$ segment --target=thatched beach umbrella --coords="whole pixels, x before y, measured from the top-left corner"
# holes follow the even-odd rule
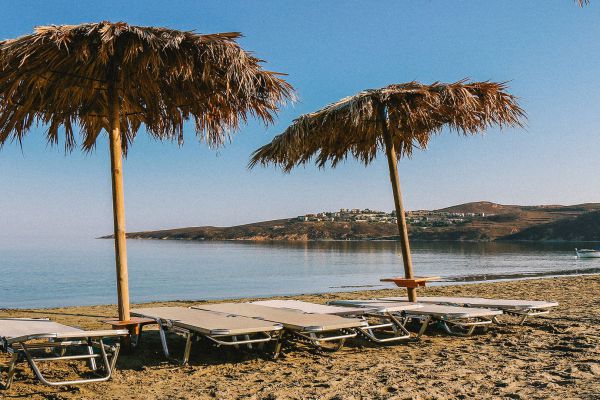
[[[267,123],[271,122],[280,105],[293,96],[293,88],[275,73],[263,70],[260,60],[244,50],[235,42],[240,33],[199,34],[162,28],[133,26],[123,23],[100,22],[87,24],[37,27],[33,34],[0,42],[0,146],[9,141],[20,142],[32,125],[40,123],[47,126],[46,138],[51,144],[58,143],[60,134],[64,135],[66,151],[70,151],[76,146],[75,131],[80,131],[82,150],[87,151],[94,149],[101,131],[107,131],[110,145],[119,318],[123,321],[129,320],[129,303],[122,168],[122,153],[126,153],[142,124],[153,138],[182,141],[184,121],[193,120],[197,134],[211,146],[219,146],[228,139],[230,131],[234,130],[251,115]]]
[[[412,261],[397,169],[397,159],[406,156],[410,157],[415,147],[425,148],[433,134],[439,133],[445,127],[465,135],[480,133],[490,126],[520,126],[525,115],[513,96],[505,91],[506,87],[504,83],[459,81],[451,84],[436,83],[427,86],[416,82],[395,84],[379,89],[367,90],[329,105],[318,111],[300,116],[292,125],[266,145],[255,151],[249,165],[272,163],[281,166],[287,173],[296,165],[308,163],[314,155],[317,166],[323,167],[329,162],[333,168],[350,155],[367,165],[374,160],[379,150],[386,151],[394,199],[406,279],[414,279]],[[408,292],[412,302],[416,297],[416,290],[409,287]]]

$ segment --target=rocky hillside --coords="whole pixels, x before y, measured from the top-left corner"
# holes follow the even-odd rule
[[[294,219],[278,220],[229,227],[193,227],[155,231],[127,233],[127,238],[148,239],[204,240],[321,240],[364,240],[389,236],[397,234],[397,228],[395,224],[383,224],[348,222],[301,222]]]
[[[590,203],[568,206],[555,205],[533,206],[504,205],[487,202],[476,202],[458,205],[434,211],[444,213],[463,213],[480,214],[485,213],[486,217],[466,217],[461,222],[449,224],[438,224],[414,223],[409,226],[409,232],[412,240],[490,241],[495,240],[526,240],[539,241],[562,240],[577,241],[600,240],[600,203]],[[128,238],[145,239],[182,240],[368,240],[388,239],[392,240],[397,238],[397,228],[395,224],[387,223],[340,221],[299,221],[295,218],[278,220],[228,227],[201,226],[154,231],[132,232],[127,234]]]
[[[501,238],[504,240],[529,241],[600,241],[600,211],[596,211],[583,214],[575,218],[568,218],[545,224],[537,225],[524,229],[517,233]]]

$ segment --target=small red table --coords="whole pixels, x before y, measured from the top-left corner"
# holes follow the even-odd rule
[[[132,351],[139,344],[141,339],[143,326],[156,323],[156,321],[148,318],[133,317],[126,321],[122,321],[117,318],[112,318],[104,320],[101,320],[101,322],[111,325],[113,329],[126,329],[130,332],[128,336],[121,337],[121,342],[122,346],[125,350]]]
[[[426,277],[415,277],[411,278],[397,277],[380,279],[381,282],[391,282],[395,283],[399,287],[410,288],[425,287],[427,283],[431,281],[436,281],[442,278],[435,276],[428,276]]]

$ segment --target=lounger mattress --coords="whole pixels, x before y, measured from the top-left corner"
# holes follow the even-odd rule
[[[336,300],[329,302],[329,304],[339,306],[348,306],[363,307],[367,309],[373,309],[377,312],[387,313],[400,312],[411,309],[422,308],[424,304],[404,302],[406,303],[396,302],[387,302],[379,300]]]
[[[132,314],[157,320],[169,321],[174,325],[196,332],[207,335],[238,335],[276,331],[282,329],[282,326],[275,323],[263,321],[256,319],[225,313],[180,307],[157,307],[153,308],[145,308],[132,310]]]
[[[421,304],[421,307],[414,308],[410,308],[402,310],[407,315],[419,316],[424,315],[442,319],[476,318],[477,317],[491,317],[502,314],[502,311],[483,308],[461,307],[444,305],[428,304]],[[395,305],[401,302],[374,300],[357,300],[353,301],[345,301],[345,304],[353,304],[357,306],[376,307],[388,310],[388,312],[395,312],[400,311],[394,309]]]
[[[51,321],[42,319],[8,318],[0,318],[0,337],[10,343],[15,339],[36,335],[46,335],[54,337],[59,337],[65,334],[77,334],[83,332],[81,329],[76,328]]]
[[[318,304],[296,300],[267,300],[252,302],[254,304],[275,308],[297,310],[307,313],[329,314],[342,316],[353,315],[361,315],[370,312],[374,312],[378,311],[374,308],[370,309],[361,307],[335,306]]]
[[[301,311],[285,309],[281,309],[248,303],[218,303],[220,304],[200,305],[194,306],[193,308],[232,314],[269,321],[282,324],[286,329],[298,331],[316,332],[331,331],[342,329],[363,327],[368,323],[360,319],[342,317],[335,315],[305,313]]]
[[[484,307],[508,310],[541,309],[559,306],[557,302],[543,301],[517,300],[490,299],[482,298],[460,297],[419,297],[417,301],[424,303],[451,304],[461,304],[478,307]],[[390,297],[386,298],[381,298],[381,300],[388,301],[408,301],[407,297]]]

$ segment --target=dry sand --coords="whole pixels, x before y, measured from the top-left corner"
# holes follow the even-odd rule
[[[19,366],[12,389],[0,393],[0,398],[13,399],[209,399],[449,399],[480,398],[539,399],[553,398],[570,399],[600,399],[600,276],[589,276],[430,288],[419,293],[430,295],[456,295],[557,300],[562,304],[548,316],[536,318],[521,326],[508,325],[494,326],[490,332],[469,338],[452,337],[435,330],[429,331],[421,341],[382,347],[360,344],[351,344],[340,352],[332,354],[321,354],[300,345],[287,346],[283,357],[276,361],[269,360],[267,355],[214,348],[197,343],[192,349],[191,366],[181,367],[164,362],[157,331],[152,329],[145,334],[143,346],[133,354],[120,357],[117,371],[111,382],[74,387],[52,388],[39,384],[25,364]],[[87,328],[100,328],[99,319],[115,314],[114,306],[95,306],[37,310],[0,310],[0,316],[22,316],[48,317],[60,322]],[[363,298],[401,294],[399,290],[374,291],[298,296],[293,297],[322,303],[335,298]],[[180,355],[184,344],[182,339],[173,341],[173,351]],[[70,364],[57,371],[62,375],[70,374],[77,364]],[[152,303],[167,305],[188,305],[194,302]],[[5,363],[8,359],[0,355],[0,362]]]

